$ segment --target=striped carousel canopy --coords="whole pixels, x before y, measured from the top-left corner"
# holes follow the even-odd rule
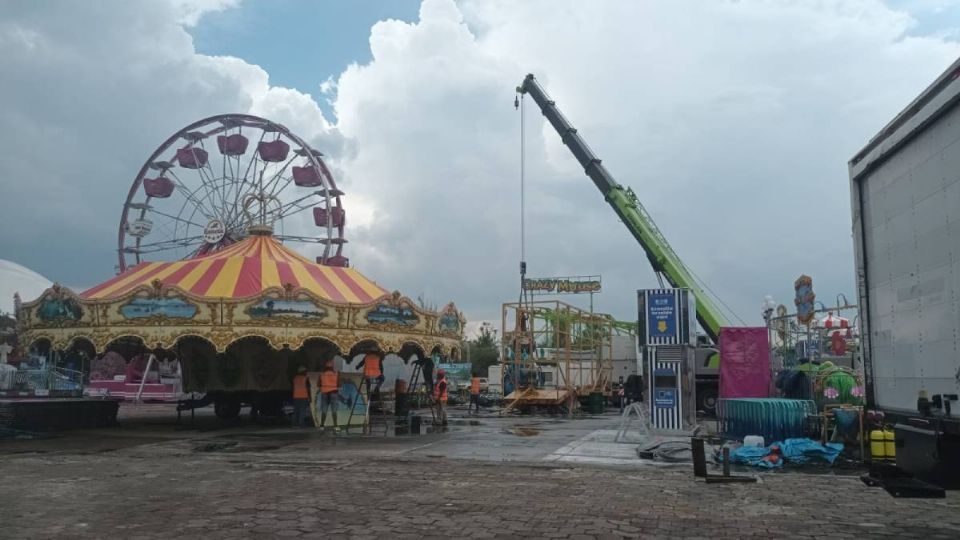
[[[101,300],[117,298],[140,286],[151,285],[156,279],[167,286],[174,286],[194,295],[204,297],[238,299],[259,296],[264,290],[274,287],[282,287],[286,284],[309,291],[322,299],[337,303],[369,303],[389,292],[354,269],[328,266],[315,263],[291,250],[269,235],[252,235],[246,239],[222,250],[190,259],[171,262],[147,262],[141,263],[109,280],[81,293],[82,299]]]

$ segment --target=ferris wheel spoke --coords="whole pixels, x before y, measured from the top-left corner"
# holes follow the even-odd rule
[[[219,204],[215,197],[220,194],[214,172],[208,160],[204,166],[196,170],[202,184],[209,200],[210,207],[214,208],[214,213],[219,219],[223,219],[223,213],[226,209],[226,201],[221,197]],[[202,139],[200,142],[201,149],[204,149]]]
[[[259,144],[263,142],[266,132],[261,132],[261,134],[257,144],[253,149],[252,153],[251,158],[248,162],[247,167],[244,173],[243,177],[244,179],[251,178],[251,166],[253,169],[253,178],[257,177],[256,176],[256,164],[259,160]]]
[[[185,212],[189,211],[189,216],[184,220],[190,223],[195,223],[194,220],[200,211],[200,207],[196,205],[191,205],[188,211],[188,201],[185,199],[181,206],[178,214],[178,218],[183,219],[181,216],[183,216]],[[178,232],[180,223],[176,224],[174,235]],[[197,224],[202,230],[205,226]],[[188,227],[184,225],[185,233]]]
[[[230,160],[227,158],[221,160],[221,177],[225,179],[227,178],[227,165]],[[224,192],[223,190],[224,195],[223,199],[226,200],[226,193],[227,191],[226,184],[224,184]],[[228,132],[225,132],[224,135],[228,135]],[[232,174],[230,177],[232,178]]]
[[[275,196],[277,192],[275,189],[279,184],[283,177],[283,174],[295,159],[299,157],[295,152],[291,152],[291,156],[285,163],[262,188],[264,192],[270,191],[270,196]],[[278,190],[282,192],[292,179],[292,176],[287,178],[287,182]]]
[[[198,236],[174,239],[148,243],[141,243],[127,252],[134,252],[140,254],[154,253],[174,249],[193,246],[191,245],[202,243],[203,239],[202,235]]]
[[[224,223],[227,223],[226,214],[228,207],[220,205],[224,204],[217,200],[218,191],[217,180],[215,179],[208,182],[211,187],[199,200],[206,208],[213,209],[214,219],[218,220]]]
[[[251,190],[244,190],[248,183],[245,179],[241,179],[241,181],[237,184],[236,191],[233,198],[234,200],[229,209],[227,220],[228,223],[239,223],[242,218],[243,214],[241,203],[243,195],[253,192]]]
[[[255,182],[247,182],[245,179],[238,188],[235,200],[228,215],[228,222],[234,226],[239,227],[243,220],[245,213],[243,205],[245,197],[253,194],[257,191]],[[249,185],[247,189],[243,189],[243,185]]]
[[[200,179],[200,184],[206,194],[208,199],[210,196],[210,192],[212,188],[208,183],[208,179],[204,178],[203,172],[205,167],[209,166],[209,159],[206,164],[202,167],[195,169],[196,172]],[[191,152],[194,156],[195,161],[200,161],[196,159],[195,146],[191,146],[190,149]],[[203,140],[201,139],[196,142],[199,142],[201,150],[204,150],[203,145]],[[211,197],[210,201],[213,203],[213,199]]]
[[[169,173],[174,179],[177,188],[185,198],[186,200],[190,202],[209,220],[214,219],[202,206],[195,196],[195,191],[191,191],[176,174],[170,169]]]
[[[227,192],[230,186],[234,183],[232,177],[227,177],[225,173],[217,180],[212,166],[208,161],[206,168],[211,179],[213,179],[213,190],[219,195],[221,203],[221,219],[225,221],[231,208],[228,204]]]
[[[247,166],[241,179],[241,185],[236,193],[231,206],[230,221],[238,221],[242,214],[242,209],[240,205],[242,198],[256,188],[257,183],[250,178],[255,179],[257,169],[256,165],[259,161],[259,154],[258,149],[267,132],[262,132],[257,144],[253,149],[251,157],[247,164]],[[250,184],[250,190],[243,191],[243,185],[248,183]],[[251,168],[253,172],[253,176],[251,178]],[[238,171],[239,169],[239,156],[238,158]]]
[[[328,238],[321,238],[310,236],[286,235],[280,234],[282,235],[275,235],[275,239],[276,238],[282,241],[289,241],[305,243],[310,243],[321,244],[328,243]]]
[[[298,199],[282,205],[279,209],[277,219],[282,219],[313,207],[314,205],[312,202],[306,205],[300,204],[311,198],[318,196],[319,192],[313,192]]]
[[[187,225],[192,225],[198,227],[202,229],[204,226],[183,218],[162,212],[152,208],[151,213],[157,214],[164,217],[168,218]]]
[[[202,171],[206,171],[206,178],[203,184],[208,185],[211,193],[210,200],[211,206],[221,211],[219,212],[221,218],[227,207],[220,188],[217,184],[215,173],[213,172],[212,167],[209,162],[202,168],[197,170],[203,180],[204,175]],[[216,199],[218,196],[220,198],[219,207]]]
[[[278,189],[271,192],[270,196],[276,196],[284,191],[289,185],[293,180],[292,174],[291,176],[286,178],[286,180],[283,185],[284,186],[279,186],[279,181],[277,184]],[[323,187],[326,187],[325,182]]]

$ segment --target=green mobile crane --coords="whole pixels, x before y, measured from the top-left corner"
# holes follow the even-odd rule
[[[540,85],[532,74],[528,74],[516,91],[521,95],[527,94],[536,102],[545,117],[555,129],[609,204],[641,246],[659,279],[665,279],[672,287],[689,289],[696,299],[696,318],[710,343],[703,342],[698,349],[696,371],[698,409],[711,414],[715,408],[718,393],[719,365],[719,353],[715,346],[718,342],[720,329],[730,325],[724,314],[672,248],[631,188],[620,185],[605,168],[577,131],[562,114]]]

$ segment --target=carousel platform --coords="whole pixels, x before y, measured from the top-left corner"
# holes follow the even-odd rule
[[[75,429],[109,427],[116,423],[119,406],[119,401],[111,399],[67,398],[31,398],[0,398],[0,428],[28,431],[53,431]]]

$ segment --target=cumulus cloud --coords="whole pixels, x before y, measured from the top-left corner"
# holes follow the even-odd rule
[[[853,275],[846,160],[960,53],[957,43],[905,34],[914,22],[909,15],[872,1],[811,3],[759,2],[642,3],[522,2],[426,0],[417,23],[379,22],[371,31],[372,63],[350,67],[339,79],[335,107],[341,132],[352,140],[358,152],[341,165],[354,188],[376,202],[376,222],[352,233],[370,266],[405,290],[423,289],[432,298],[458,298],[473,318],[497,318],[498,302],[517,297],[519,246],[519,118],[512,108],[513,89],[527,72],[534,72],[620,183],[633,187],[681,256],[731,307],[751,323],[759,320],[759,300],[768,292],[789,305],[793,278],[809,272],[827,304],[838,292],[851,293]],[[642,252],[536,109],[527,102],[527,259],[533,276],[603,273],[604,291],[597,299],[597,308],[632,319],[635,289],[657,285]]]
[[[153,150],[173,132],[200,118],[230,112],[259,113],[286,124],[326,152],[340,153],[343,143],[310,96],[291,89],[270,86],[267,71],[237,58],[198,55],[184,26],[211,9],[225,9],[236,2],[62,2],[53,9],[46,3],[4,2],[0,28],[0,67],[5,83],[0,87],[0,143],[4,157],[0,164],[4,195],[0,223],[3,234],[1,253],[62,282],[89,286],[111,276],[116,264],[116,233],[125,196],[138,170]]]
[[[199,21],[202,15],[206,13],[220,11],[230,8],[235,7],[239,4],[239,0],[170,0],[174,9],[178,14],[177,21],[186,26],[195,26]]]
[[[324,150],[347,195],[349,257],[360,269],[386,286],[442,304],[453,298],[473,321],[498,318],[499,302],[517,298],[519,258],[519,114],[513,109],[514,87],[532,71],[619,181],[633,188],[685,261],[748,322],[759,321],[759,301],[767,292],[788,305],[793,280],[801,272],[813,275],[818,292],[828,304],[836,292],[851,293],[853,275],[846,159],[960,54],[956,42],[910,34],[916,23],[908,11],[865,0],[809,3],[743,1],[690,3],[425,0],[417,22],[381,21],[370,30],[371,60],[328,78],[319,97],[270,85],[268,72],[241,59],[197,55],[185,26],[202,21],[203,10],[228,8],[232,2],[191,2],[187,8],[163,2],[65,3],[50,11],[35,3],[6,3],[0,26],[0,69],[13,84],[0,86],[0,144],[8,158],[0,162],[6,209],[0,216],[7,256],[62,282],[89,283],[108,275],[114,261],[113,242],[123,196],[145,157],[169,134],[197,118],[228,111],[248,111],[283,122]],[[526,103],[527,258],[532,276],[603,274],[604,288],[595,306],[626,320],[635,317],[635,289],[657,285],[644,255],[529,99]],[[337,122],[324,118],[315,100],[330,99]]]

